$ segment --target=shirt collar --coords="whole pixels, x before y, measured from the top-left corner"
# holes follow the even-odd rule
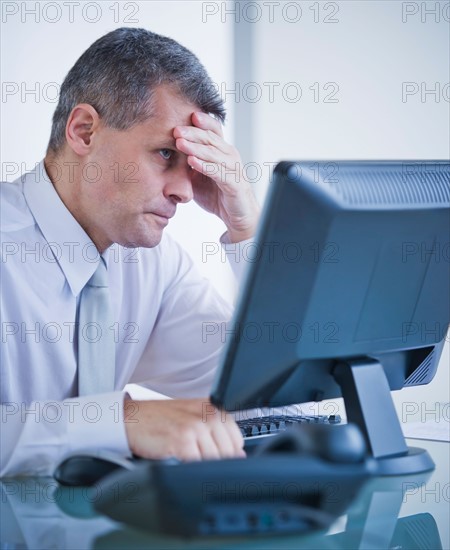
[[[56,260],[64,274],[73,294],[77,296],[94,273],[100,260],[100,256],[95,245],[61,200],[52,183],[45,169],[44,163],[42,160],[33,171],[29,172],[22,177],[24,193],[25,198],[36,223],[50,247]]]

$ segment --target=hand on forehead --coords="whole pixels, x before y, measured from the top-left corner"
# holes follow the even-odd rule
[[[176,139],[178,138],[195,139],[202,135],[203,132],[211,132],[222,138],[223,138],[222,124],[210,115],[200,111],[196,111],[191,116],[192,126],[176,126],[173,131],[173,135]],[[201,131],[196,131],[197,129]]]

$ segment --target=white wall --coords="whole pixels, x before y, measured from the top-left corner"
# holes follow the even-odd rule
[[[241,97],[255,110],[253,134],[254,161],[263,162],[285,159],[385,159],[448,158],[450,146],[449,117],[450,86],[449,29],[450,9],[446,2],[352,1],[288,3],[302,8],[301,13],[293,7],[283,13],[283,2],[274,12],[271,22],[268,8],[262,10],[253,30],[255,59],[251,77],[262,92],[260,101],[251,104],[252,87]],[[424,14],[421,4],[427,4],[429,10],[436,4],[447,7],[436,16]],[[435,96],[425,91],[434,87],[440,92]],[[419,11],[413,16],[404,11],[412,12],[415,4]],[[273,102],[269,96],[270,81],[273,88]],[[301,87],[301,98],[294,102]],[[260,188],[267,182],[263,178]],[[300,17],[297,22],[288,22]]]
[[[94,2],[14,2],[2,2],[2,35],[1,42],[2,80],[2,101],[1,105],[2,125],[1,155],[2,161],[1,179],[12,181],[25,171],[31,169],[44,156],[50,132],[52,115],[55,108],[57,91],[69,69],[88,46],[103,34],[122,26],[144,27],[157,33],[169,36],[193,51],[205,66],[214,82],[221,83],[231,80],[232,62],[232,24],[224,24],[220,21],[205,21],[201,2],[194,1]],[[220,291],[230,299],[233,295],[233,280],[229,267],[221,262],[220,255],[210,255],[206,262],[203,253],[203,242],[216,242],[225,230],[223,223],[217,218],[202,211],[195,203],[178,207],[178,213],[166,230],[176,237],[193,257],[203,275],[212,279]],[[230,142],[233,132],[233,113],[230,109],[224,135]],[[73,4],[71,12],[68,4]],[[36,93],[26,93],[36,89]]]

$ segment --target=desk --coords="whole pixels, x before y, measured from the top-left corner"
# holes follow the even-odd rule
[[[438,550],[450,548],[449,525],[450,509],[449,456],[450,444],[445,442],[408,440],[408,445],[426,447],[436,464],[436,471],[417,476],[374,479],[370,481],[348,511],[347,515],[339,518],[327,532],[304,535],[187,539],[165,535],[155,532],[140,532],[95,514],[91,503],[97,498],[95,489],[63,488],[50,478],[7,479],[2,484],[0,549],[100,549],[147,548],[162,549],[243,548],[263,550],[288,549],[352,549],[415,548]]]

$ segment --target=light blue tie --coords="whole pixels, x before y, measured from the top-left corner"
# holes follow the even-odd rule
[[[102,257],[96,270],[81,292],[79,304],[78,327],[78,390],[80,396],[106,392],[114,390],[115,372],[115,361],[114,322],[110,300],[106,265]]]

